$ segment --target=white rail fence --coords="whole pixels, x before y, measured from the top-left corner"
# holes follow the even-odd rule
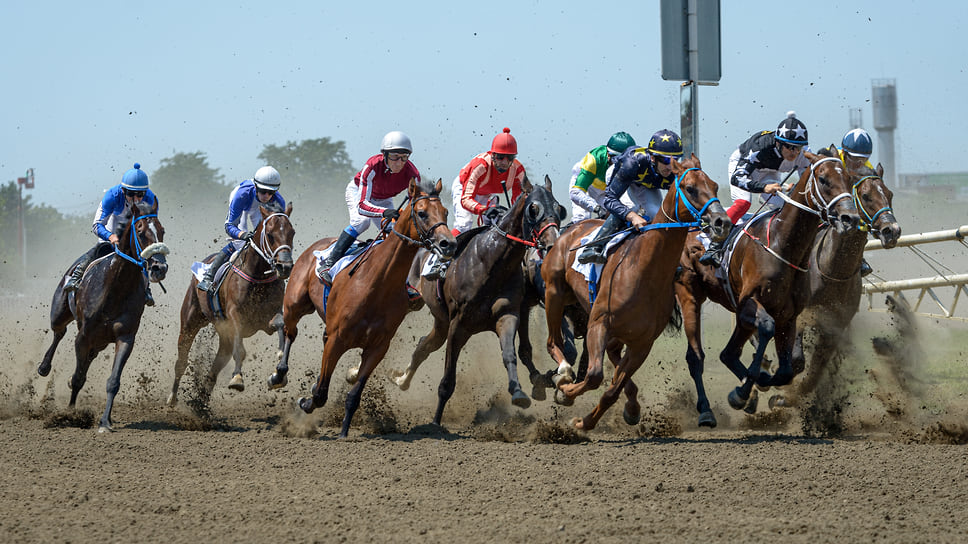
[[[943,242],[956,242],[967,248],[968,225],[956,229],[901,236],[893,252],[906,248],[934,271],[937,275],[931,277],[886,281],[872,281],[868,276],[863,286],[863,292],[867,297],[867,311],[886,311],[886,307],[875,307],[875,295],[885,293],[892,294],[895,299],[904,301],[915,314],[923,316],[968,321],[968,311],[958,312],[958,303],[962,292],[968,297],[968,274],[955,273],[917,246],[925,244]],[[865,253],[884,249],[879,240],[872,240],[865,246]],[[936,304],[936,308],[929,310],[920,308],[927,297]],[[917,292],[916,300],[913,304],[904,296],[904,292]],[[906,260],[892,256],[891,261],[904,267]]]

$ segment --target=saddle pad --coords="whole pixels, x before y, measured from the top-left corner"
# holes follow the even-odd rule
[[[577,255],[572,264],[571,268],[585,277],[587,281],[597,283],[603,265],[600,263],[578,263]],[[623,241],[631,234],[631,230],[613,236],[607,243],[605,247],[605,253],[606,257]],[[593,240],[598,233],[601,227],[592,231],[585,237],[581,239],[579,245],[583,245]]]
[[[355,259],[363,253],[365,248],[377,245],[384,240],[375,240],[368,244],[356,243],[348,250],[346,255],[336,262],[330,270],[330,276],[335,279],[338,273],[349,266]],[[316,250],[312,253],[316,259],[315,273],[318,278],[322,280],[322,274],[325,270],[324,262],[331,252],[335,241],[323,250]]]

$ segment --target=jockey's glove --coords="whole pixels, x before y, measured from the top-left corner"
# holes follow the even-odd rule
[[[496,223],[508,210],[504,207],[499,205],[497,206],[488,207],[483,214],[485,218],[489,220],[492,223]]]
[[[400,214],[396,209],[392,208],[386,208],[382,213],[383,218],[391,219],[395,220],[399,218]]]
[[[606,209],[600,205],[596,205],[593,211],[600,219],[607,219],[611,213]]]
[[[240,234],[239,239],[244,241],[248,241],[252,239],[254,235],[254,232],[244,232]]]

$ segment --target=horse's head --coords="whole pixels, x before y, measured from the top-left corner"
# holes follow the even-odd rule
[[[408,197],[410,205],[403,208],[397,223],[402,232],[415,239],[445,259],[449,259],[453,256],[456,249],[456,240],[447,225],[447,210],[443,205],[439,195],[442,189],[442,180],[438,179],[434,185],[428,182],[418,182],[414,177],[410,182],[408,190]]]
[[[141,265],[147,273],[149,281],[157,283],[165,279],[168,269],[166,259],[169,249],[163,242],[165,230],[157,216],[158,202],[156,197],[153,207],[142,201],[131,205],[121,217],[121,234],[119,242],[119,250],[132,259],[138,259]]]
[[[672,161],[673,172],[676,177],[674,190],[676,197],[675,210],[669,211],[663,206],[663,211],[669,220],[680,222],[699,221],[701,229],[714,241],[720,242],[726,239],[732,227],[732,223],[718,198],[718,185],[702,169],[698,158],[693,154],[682,162]]]
[[[849,172],[841,160],[830,153],[830,148],[821,150],[819,154],[805,152],[804,156],[811,162],[810,168],[804,171],[795,189],[796,193],[793,197],[802,196],[811,208],[819,213],[822,219],[830,223],[840,234],[859,227],[860,219],[850,193],[852,185]]]
[[[883,167],[879,163],[875,169],[864,167],[858,171],[852,172],[854,204],[861,215],[862,225],[870,230],[873,235],[880,240],[883,246],[889,249],[895,247],[901,234],[901,229],[893,212],[892,205],[893,193],[883,182]]]
[[[540,257],[544,257],[545,252],[554,244],[558,237],[560,225],[566,214],[566,210],[554,197],[552,191],[552,184],[550,179],[546,174],[544,185],[533,186],[526,177],[522,185],[525,195],[522,234],[527,240],[534,243]]]
[[[290,221],[292,209],[292,202],[288,203],[284,211],[278,202],[272,200],[261,205],[260,209],[263,219],[259,226],[254,233],[253,241],[258,240],[258,244],[253,244],[253,248],[261,255],[281,279],[287,279],[293,268],[292,246],[294,237],[294,229]]]

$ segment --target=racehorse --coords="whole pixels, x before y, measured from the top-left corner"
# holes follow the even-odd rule
[[[119,218],[119,242],[113,247],[113,251],[100,256],[87,268],[78,290],[72,294],[64,293],[63,288],[77,261],[68,270],[54,292],[50,317],[54,338],[38,368],[38,374],[45,377],[50,373],[52,358],[70,323],[76,319],[78,330],[75,340],[76,368],[70,380],[71,393],[69,407],[74,408],[78,394],[86,381],[88,369],[94,358],[111,343],[115,343],[115,356],[111,374],[107,381],[107,403],[99,424],[99,433],[112,431],[111,413],[115,397],[120,388],[121,373],[131,353],[145,307],[145,296],[148,281],[157,283],[164,280],[168,267],[166,260],[169,249],[163,242],[164,228],[157,216],[158,200],[151,206],[142,202],[131,204]],[[110,251],[111,245],[103,244],[104,248]]]
[[[860,213],[861,228],[842,232],[825,225],[817,234],[810,256],[808,272],[799,276],[802,285],[796,289],[808,292],[808,302],[798,321],[797,334],[792,355],[792,363],[795,373],[800,374],[806,366],[807,372],[797,384],[795,396],[807,395],[815,389],[822,370],[840,349],[849,343],[847,332],[850,322],[859,309],[862,292],[860,268],[868,233],[872,234],[888,249],[896,246],[901,230],[892,208],[893,194],[883,181],[883,168],[879,163],[876,169],[864,168],[861,172],[852,174],[852,194],[855,206]],[[815,328],[818,332],[812,346],[811,364],[807,367],[803,347],[803,334],[806,327]],[[788,395],[777,395],[770,398],[770,406],[789,405],[795,400]],[[820,154],[833,155],[826,148]]]
[[[576,418],[571,422],[576,428],[591,430],[624,388],[627,399],[624,416],[627,422],[638,421],[640,409],[636,397],[637,389],[630,379],[647,357],[656,338],[667,327],[676,308],[673,286],[679,257],[689,228],[703,226],[713,239],[724,239],[732,225],[717,197],[718,185],[702,170],[699,159],[694,155],[684,161],[672,163],[676,181],[665,196],[656,217],[639,233],[622,243],[603,265],[594,303],[590,303],[588,281],[571,267],[576,255],[572,249],[577,241],[586,236],[598,225],[598,221],[584,221],[563,235],[549,253],[542,268],[542,276],[546,285],[545,305],[549,335],[547,344],[549,352],[559,367],[559,375],[568,375],[560,369],[568,367],[561,349],[561,318],[565,304],[577,301],[588,313],[586,348],[589,354],[588,371],[583,381],[568,384],[569,379],[559,379],[556,400],[566,405],[585,391],[599,387],[603,379],[603,358],[606,348],[613,363],[617,362],[612,382],[595,408],[584,418]]]
[[[322,239],[313,244],[297,259],[286,289],[283,306],[285,340],[282,359],[268,381],[270,389],[282,387],[287,381],[289,351],[298,333],[297,326],[299,319],[315,310],[324,320],[325,326],[321,371],[309,397],[297,400],[300,408],[307,413],[326,404],[330,380],[340,357],[351,348],[362,348],[362,359],[355,384],[348,393],[340,437],[346,437],[353,415],[359,406],[363,389],[370,375],[386,354],[391,340],[408,310],[409,300],[406,287],[407,272],[419,247],[432,247],[446,259],[453,255],[456,240],[447,226],[447,212],[438,196],[443,186],[440,179],[432,186],[423,185],[412,179],[409,186],[407,202],[400,211],[400,217],[388,227],[393,235],[373,246],[357,258],[357,264],[334,278],[331,290],[315,275],[316,261],[313,252],[328,247],[335,238]]]
[[[232,356],[236,364],[228,388],[238,391],[244,390],[241,368],[246,355],[243,340],[261,331],[271,334],[276,331],[279,337],[279,357],[282,352],[284,341],[281,310],[286,281],[293,268],[292,248],[294,232],[290,219],[292,204],[288,204],[285,210],[274,200],[261,206],[262,220],[253,232],[253,237],[239,250],[216,291],[222,315],[217,315],[209,301],[209,293],[197,289],[198,280],[193,275],[181,306],[181,320],[174,382],[166,404],[173,407],[177,402],[177,394],[181,378],[187,368],[189,352],[197,334],[207,323],[213,323],[219,338],[219,345],[205,384],[199,389],[207,397],[211,392],[219,374]],[[205,260],[211,262],[213,255]]]
[[[544,186],[533,186],[526,178],[522,185],[523,193],[504,216],[488,228],[478,230],[461,237],[461,246],[449,267],[442,285],[418,275],[422,262],[430,255],[418,255],[411,269],[411,283],[417,286],[434,319],[433,329],[420,340],[405,371],[394,378],[401,390],[407,390],[418,367],[432,353],[447,343],[444,370],[438,389],[438,403],[433,422],[439,426],[445,406],[455,389],[457,363],[460,351],[474,334],[493,330],[499,338],[503,363],[508,375],[508,390],[512,397],[512,404],[521,408],[530,407],[531,399],[521,389],[517,374],[517,359],[514,340],[521,322],[519,316],[525,288],[522,261],[528,247],[535,247],[542,253],[555,243],[560,223],[566,212],[553,196],[551,180],[546,175]],[[533,378],[539,374],[532,365],[529,369]]]
[[[693,240],[682,252],[682,272],[675,285],[688,341],[686,359],[697,390],[697,408],[700,426],[715,427],[716,422],[702,383],[704,356],[701,340],[701,305],[708,298],[736,314],[736,323],[731,337],[719,358],[742,383],[730,393],[728,399],[732,408],[756,411],[750,396],[753,385],[780,386],[788,384],[794,376],[791,360],[798,316],[807,303],[807,294],[797,289],[801,274],[807,271],[808,258],[821,222],[827,221],[841,234],[859,228],[859,216],[850,193],[850,177],[845,166],[838,158],[822,156],[806,152],[811,167],[804,170],[790,196],[780,192],[787,204],[760,219],[747,222],[739,233],[731,255],[723,264],[726,281],[719,280],[715,267],[700,264],[701,244]],[[761,370],[761,364],[769,338],[774,338],[778,367],[775,376]],[[750,367],[744,367],[740,359],[744,343],[757,331],[757,346]]]

